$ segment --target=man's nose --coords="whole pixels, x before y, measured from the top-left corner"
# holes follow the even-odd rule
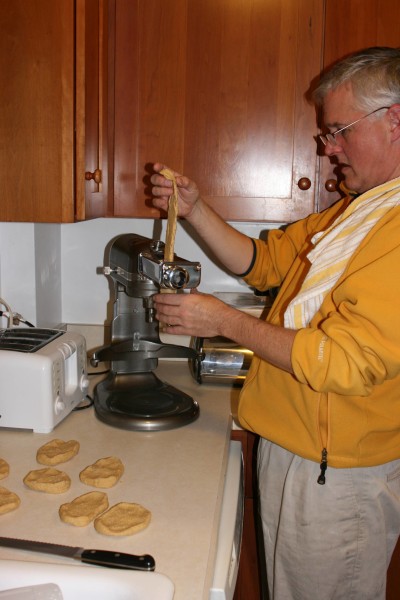
[[[331,156],[335,154],[334,148],[335,148],[332,144],[328,143],[324,148],[324,154],[327,156]]]
[[[325,146],[324,147],[324,152],[326,156],[332,156],[339,153],[340,152],[342,148],[340,144],[335,140],[335,142],[334,143],[328,140]]]

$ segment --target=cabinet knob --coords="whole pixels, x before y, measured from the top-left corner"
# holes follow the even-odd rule
[[[96,184],[97,184],[101,183],[102,175],[101,170],[99,169],[97,169],[93,172],[88,172],[90,171],[85,172],[85,178],[87,181],[92,180],[94,180]]]
[[[302,190],[308,190],[311,186],[311,181],[310,179],[306,177],[301,177],[303,178],[300,178],[297,185]]]
[[[325,189],[329,192],[333,192],[337,191],[337,180],[333,179],[328,179],[325,183]]]

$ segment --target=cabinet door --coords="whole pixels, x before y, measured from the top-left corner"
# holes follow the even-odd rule
[[[147,197],[143,175],[151,162],[160,161],[188,175],[198,183],[203,195],[226,220],[287,221],[296,219],[312,211],[316,186],[316,121],[314,108],[303,97],[311,81],[320,71],[321,63],[323,3],[319,0],[286,0],[282,2],[261,2],[257,0],[139,0],[133,3],[128,0],[116,0],[115,117],[115,187],[114,216],[158,216]]]
[[[110,124],[108,102],[108,46],[113,43],[113,35],[108,36],[110,0],[0,0],[0,187],[1,191],[0,220],[7,221],[66,222],[113,213],[107,204],[112,201],[112,179],[109,175],[109,156],[108,133]]]
[[[1,192],[0,221],[46,221],[51,222],[74,221],[74,173],[73,154],[74,132],[74,0],[11,0],[0,0],[0,186]]]
[[[113,83],[113,71],[112,62],[115,27],[114,23],[115,5],[114,0],[76,0],[76,149],[76,219],[80,220],[97,217],[112,215],[113,183],[112,170],[113,142],[111,134],[113,119],[113,93],[109,91]]]
[[[244,469],[245,492],[244,505],[244,517],[239,568],[237,581],[233,600],[259,600],[266,596],[263,592],[266,587],[264,561],[264,557],[257,540],[261,534],[261,530],[257,531],[259,520],[257,516],[258,506],[256,483],[256,450],[258,442],[258,436],[249,431],[239,430],[232,430],[231,439],[240,441],[242,445]]]
[[[371,46],[383,46],[400,47],[400,3],[395,0],[326,0],[324,65],[328,66],[337,60],[350,53]],[[324,209],[340,197],[336,189],[337,177],[334,167],[327,157],[321,157],[320,166],[320,177],[319,210]]]

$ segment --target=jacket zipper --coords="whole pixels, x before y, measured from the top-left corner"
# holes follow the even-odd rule
[[[318,428],[319,434],[322,450],[321,454],[320,471],[317,481],[318,484],[323,485],[326,483],[326,473],[328,465],[328,453],[327,449],[329,441],[329,399],[328,394],[321,394],[319,399],[318,414]],[[326,412],[326,431],[322,432],[321,416],[321,412],[324,408]],[[327,403],[323,406],[321,405],[323,402]]]
[[[323,448],[321,457],[320,470],[321,468],[320,474],[317,480],[317,484],[324,485],[326,481],[325,473],[327,469],[328,464],[327,457],[327,453],[328,455],[326,448]]]

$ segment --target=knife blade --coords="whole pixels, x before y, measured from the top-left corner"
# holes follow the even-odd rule
[[[19,549],[68,557],[86,563],[114,568],[148,571],[155,571],[155,559],[150,555],[135,555],[113,551],[93,549],[87,549],[51,543],[4,537],[0,537],[0,546]]]

